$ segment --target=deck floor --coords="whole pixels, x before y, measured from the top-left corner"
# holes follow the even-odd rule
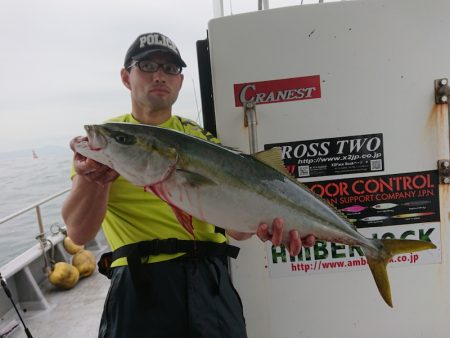
[[[64,291],[59,290],[47,282],[42,286],[46,297],[50,305],[49,310],[37,311],[28,311],[24,313],[23,318],[33,337],[34,338],[94,338],[98,337],[98,329],[103,306],[109,287],[109,280],[97,271],[91,276],[81,279],[73,289]],[[26,338],[26,335],[21,324],[7,338]],[[15,314],[10,312],[8,317],[20,323],[19,319]]]

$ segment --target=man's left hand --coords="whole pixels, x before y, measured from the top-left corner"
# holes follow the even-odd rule
[[[283,231],[284,222],[282,218],[274,218],[271,229],[267,223],[261,223],[258,228],[256,233],[259,238],[264,242],[270,240],[274,246],[279,245],[283,243]],[[316,239],[314,235],[309,235],[301,239],[298,230],[290,230],[288,240],[285,244],[291,256],[295,256],[298,255],[302,247],[312,247],[315,243]]]
[[[314,235],[308,235],[301,239],[298,230],[290,230],[289,232],[287,241],[282,242],[284,237],[283,232],[284,222],[282,218],[274,218],[271,228],[267,223],[261,223],[257,229],[256,234],[261,241],[265,242],[268,240],[272,242],[272,244],[276,246],[281,244],[285,244],[291,256],[295,256],[299,254],[302,247],[310,247],[314,246],[316,239]],[[253,236],[255,233],[248,233],[231,230],[227,230],[227,234],[237,240],[245,240]]]

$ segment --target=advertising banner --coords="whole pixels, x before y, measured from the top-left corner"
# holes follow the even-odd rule
[[[309,189],[328,201],[352,223],[356,226],[359,232],[366,237],[382,239],[391,238],[424,240],[433,242],[438,249],[395,256],[391,261],[393,266],[412,264],[428,264],[441,262],[440,226],[439,205],[439,187],[437,171],[421,172],[332,180],[304,183]],[[298,256],[290,257],[285,247],[274,247],[268,244],[266,248],[270,273],[272,277],[339,271],[356,270],[367,268],[367,262],[362,249],[341,244],[318,241],[313,248],[303,248]]]
[[[234,84],[235,106],[238,107],[242,107],[245,102],[253,101],[256,104],[268,104],[321,98],[320,78],[319,74],[314,76],[310,76],[282,79],[278,79],[265,81]]]
[[[267,144],[265,146],[265,150],[275,147],[279,147],[282,151],[282,157],[285,165],[289,172],[296,178],[338,175],[380,171],[384,170],[383,134],[373,134],[331,138],[313,140]]]

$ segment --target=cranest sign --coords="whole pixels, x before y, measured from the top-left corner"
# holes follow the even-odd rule
[[[263,104],[312,99],[321,97],[320,78],[319,75],[300,77],[266,81],[245,83],[239,84],[234,84],[235,104],[236,107],[240,107],[246,102],[253,101],[257,104]]]

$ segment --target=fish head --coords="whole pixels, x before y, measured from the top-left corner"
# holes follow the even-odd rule
[[[146,186],[159,182],[165,179],[177,162],[178,158],[176,150],[169,145],[157,139],[157,135],[151,133],[153,127],[134,124],[124,123],[108,123],[100,125],[86,125],[85,129],[87,133],[88,140],[79,143],[75,145],[75,150],[82,155],[108,166],[116,171],[126,179],[135,185]]]

